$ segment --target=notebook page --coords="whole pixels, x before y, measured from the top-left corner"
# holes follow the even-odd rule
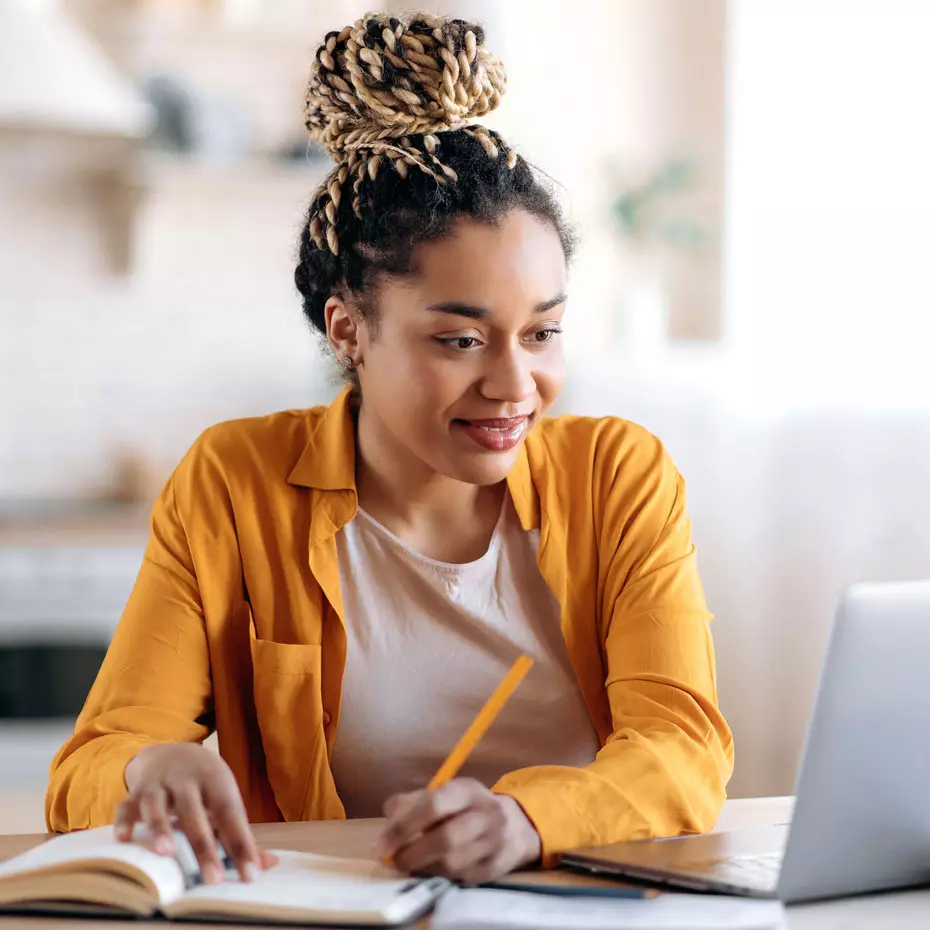
[[[528,893],[480,889],[452,889],[438,901],[431,923],[433,930],[581,930],[785,930],[784,911],[779,902],[687,894],[664,894],[652,899],[557,898]]]
[[[155,854],[137,843],[117,843],[112,826],[59,835],[22,854],[0,864],[0,880],[17,875],[53,869],[60,872],[71,862],[79,869],[78,863],[100,863],[101,870],[106,868],[106,862],[114,860],[128,864],[143,873],[155,888],[159,901],[167,903],[183,895],[185,883],[182,871],[173,859]]]

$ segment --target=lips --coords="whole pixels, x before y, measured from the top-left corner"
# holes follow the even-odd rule
[[[510,418],[484,419],[477,420],[475,419],[464,421],[468,424],[491,430],[501,430],[505,431],[512,430],[516,428],[528,419],[527,415]]]
[[[528,429],[530,417],[525,415],[520,417],[466,420],[460,419],[454,421],[454,425],[458,427],[478,445],[487,451],[504,452],[513,449],[522,441]]]

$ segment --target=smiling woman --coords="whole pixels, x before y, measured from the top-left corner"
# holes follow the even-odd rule
[[[46,811],[51,829],[68,830],[115,821],[124,840],[144,820],[170,851],[170,817],[188,834],[210,880],[221,880],[213,834],[224,843],[245,878],[267,864],[247,822],[388,815],[380,850],[403,869],[479,882],[576,845],[706,830],[717,818],[732,766],[732,738],[717,706],[710,621],[696,567],[682,480],[658,439],[621,419],[543,418],[563,383],[561,334],[571,239],[549,189],[500,137],[474,121],[496,105],[504,83],[502,66],[486,51],[480,26],[418,14],[404,19],[374,16],[325,38],[311,76],[306,123],[336,162],[308,211],[295,278],[307,317],[347,370],[349,383],[334,405],[221,424],[202,435],[170,479],[153,511],[151,539],[139,578],[75,732],[54,761]],[[423,788],[517,655],[533,657],[533,669],[456,778],[432,792]],[[220,756],[199,745],[215,729]]]
[[[414,488],[437,474],[476,486],[498,486],[513,465],[521,441],[558,394],[563,375],[563,355],[559,336],[565,301],[565,254],[551,222],[511,207],[492,224],[463,216],[443,237],[417,245],[414,264],[405,275],[384,277],[374,293],[375,325],[347,298],[331,295],[325,309],[330,344],[339,356],[353,358],[353,375],[363,400],[359,412],[359,440],[363,461],[389,460]],[[500,513],[500,493],[488,494],[494,501],[489,513]]]

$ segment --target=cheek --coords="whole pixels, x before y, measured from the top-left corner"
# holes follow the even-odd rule
[[[561,391],[565,376],[565,364],[564,353],[560,345],[554,347],[541,358],[538,364],[534,369],[534,374],[537,390],[541,400],[543,410],[549,407]]]
[[[405,397],[403,408],[413,415],[444,409],[460,397],[469,382],[466,365],[456,365],[433,350],[419,338],[394,338],[373,344],[367,353],[369,390],[385,397]]]

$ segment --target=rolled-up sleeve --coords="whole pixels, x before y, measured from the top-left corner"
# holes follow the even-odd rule
[[[99,673],[78,719],[73,737],[61,748],[51,764],[45,814],[49,830],[61,832],[112,823],[117,805],[125,796],[124,768],[143,746],[157,742],[198,741],[210,734],[209,721],[212,704],[210,665],[200,594],[188,541],[177,506],[174,477],[170,480],[153,508],[150,537],[140,571]]]
[[[604,619],[602,641],[612,731],[592,764],[583,768],[548,766],[523,769],[505,776],[493,789],[512,795],[522,806],[541,835],[545,862],[551,863],[558,852],[572,847],[707,831],[713,826],[725,799],[725,789],[733,768],[732,736],[717,704],[714,651],[709,626],[711,622],[697,568],[683,480],[660,444],[638,499],[606,502],[598,549],[609,556],[601,604]]]

